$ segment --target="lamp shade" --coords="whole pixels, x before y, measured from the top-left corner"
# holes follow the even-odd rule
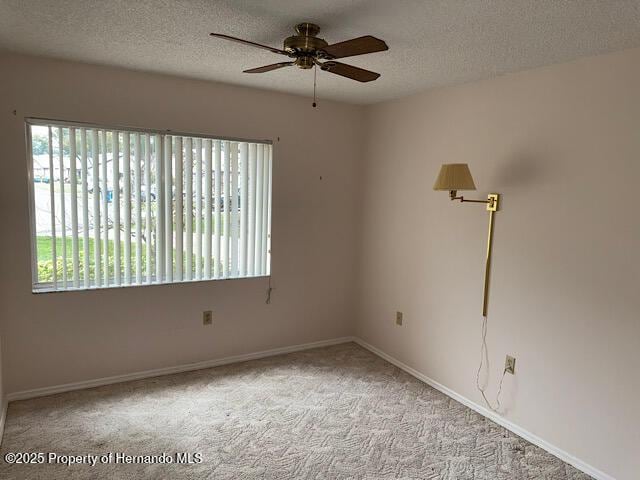
[[[442,164],[440,171],[433,188],[435,190],[455,191],[460,190],[476,190],[476,189],[468,164],[459,163],[461,164]]]

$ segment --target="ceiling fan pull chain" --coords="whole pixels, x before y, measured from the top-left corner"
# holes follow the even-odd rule
[[[314,64],[314,91],[312,107],[313,105],[314,109],[317,105],[316,100],[316,82],[317,70],[317,66],[318,65]]]

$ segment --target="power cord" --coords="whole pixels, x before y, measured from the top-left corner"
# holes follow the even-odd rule
[[[481,358],[476,377],[476,386],[489,409],[495,413],[500,414],[501,405],[500,400],[501,391],[502,391],[503,382],[507,372],[506,367],[503,371],[496,397],[496,408],[493,407],[487,398],[485,393],[486,387],[482,387],[480,384],[480,376],[484,363],[484,359],[487,353],[486,337],[487,335],[487,317],[483,315],[482,328],[482,340],[480,352]]]
[[[268,278],[268,286],[266,294],[266,299],[265,303],[268,304],[272,303],[271,302],[271,296],[273,288],[272,289],[271,282],[271,274]]]

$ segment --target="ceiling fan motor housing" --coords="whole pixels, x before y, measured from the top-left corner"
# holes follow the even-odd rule
[[[284,44],[284,50],[297,57],[295,64],[299,67],[305,69],[313,68],[314,63],[313,58],[318,56],[320,50],[326,47],[329,44],[323,39],[316,37],[320,30],[317,25],[310,23],[302,23],[296,26],[297,35],[291,36],[285,39]]]

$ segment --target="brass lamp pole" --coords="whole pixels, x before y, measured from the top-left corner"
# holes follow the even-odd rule
[[[492,242],[494,222],[494,213],[498,210],[499,202],[499,194],[493,192],[487,196],[487,200],[466,199],[462,196],[457,196],[457,190],[476,190],[474,182],[467,164],[443,164],[434,185],[434,190],[439,190],[449,191],[451,201],[460,199],[460,202],[479,203],[486,204],[486,209],[489,213],[489,220],[487,244],[484,282],[482,316],[487,317],[487,310],[489,290],[489,280],[492,252]]]

